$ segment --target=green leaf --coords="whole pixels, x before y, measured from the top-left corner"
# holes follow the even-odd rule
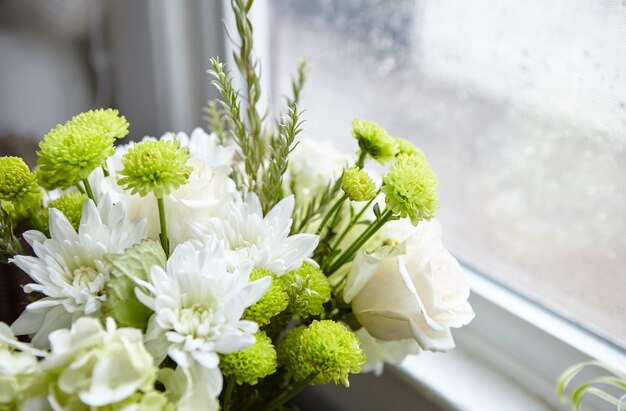
[[[142,329],[146,328],[149,317],[152,315],[152,311],[138,300],[135,294],[135,288],[139,287],[136,280],[149,281],[151,268],[155,265],[165,268],[166,256],[160,244],[152,240],[145,240],[128,249],[122,254],[109,254],[105,257],[112,267],[111,271],[112,277],[108,285],[108,296],[106,305],[110,313],[121,326],[129,326]]]

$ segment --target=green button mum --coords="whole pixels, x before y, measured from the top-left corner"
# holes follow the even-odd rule
[[[341,323],[329,320],[319,321],[315,320],[307,327],[301,326],[290,331],[279,347],[279,356],[286,366],[289,373],[296,378],[302,380],[315,374],[314,383],[323,384],[332,381],[349,386],[348,378],[349,374],[356,374],[360,372],[360,367],[365,361],[365,356],[361,349],[358,337]]]
[[[21,158],[17,157],[5,156],[7,157],[0,157],[0,200],[12,202],[18,204],[26,204],[30,206],[32,202],[37,202],[40,198],[40,191],[38,186],[36,177]]]
[[[74,117],[64,125],[58,125],[45,135],[39,146],[38,158],[39,172],[46,177],[41,179],[46,189],[53,189],[58,187],[67,188],[87,178],[90,173],[96,168],[103,165],[108,157],[114,153],[114,140],[123,137],[128,133],[128,122],[117,110],[109,109],[99,109],[80,114]]]
[[[186,148],[180,146],[178,140],[150,140],[134,145],[122,158],[123,169],[118,173],[122,176],[117,183],[134,194],[138,192],[141,196],[145,196],[150,192],[154,193],[156,199],[160,198],[186,183],[193,168],[186,163],[191,158]]]
[[[386,163],[392,160],[397,152],[397,148],[395,140],[380,126],[370,121],[358,119],[354,119],[352,123],[352,131],[355,138],[357,139],[360,149],[382,164]]]
[[[47,226],[49,215],[49,209],[54,208],[62,212],[75,229],[78,229],[82,214],[82,208],[84,203],[88,197],[84,194],[79,192],[75,192],[64,195],[57,199],[50,202],[47,208],[42,213],[42,222]]]
[[[418,225],[419,221],[432,219],[438,205],[437,189],[438,181],[435,174],[426,161],[416,156],[401,155],[383,179],[382,191],[385,195],[386,208],[401,217],[409,217],[414,225]]]
[[[350,199],[350,200],[359,202],[362,201],[368,201],[374,198],[376,194],[376,187],[373,181],[365,171],[357,167],[352,167],[344,172],[342,183],[342,189]]]
[[[271,340],[262,330],[255,335],[256,339],[255,344],[243,350],[221,356],[220,365],[220,369],[225,376],[235,376],[236,382],[240,385],[245,384],[256,385],[258,380],[272,374],[276,371],[277,363],[277,355]]]

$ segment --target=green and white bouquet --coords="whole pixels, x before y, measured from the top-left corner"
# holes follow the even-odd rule
[[[32,297],[23,314],[10,326],[0,323],[0,410],[286,410],[291,397],[308,385],[334,382],[348,386],[350,374],[370,371],[381,372],[384,363],[398,363],[407,355],[424,350],[445,351],[455,347],[450,330],[470,322],[474,314],[467,300],[470,291],[461,267],[441,243],[441,227],[433,217],[437,207],[437,180],[423,153],[406,140],[389,136],[383,128],[369,121],[353,120],[352,132],[360,148],[354,157],[341,154],[330,146],[297,137],[301,130],[300,93],[306,76],[304,63],[293,80],[293,94],[279,120],[273,123],[257,110],[260,94],[259,70],[252,46],[252,27],[247,17],[252,1],[232,0],[240,41],[233,59],[246,84],[244,91],[235,90],[232,76],[218,60],[213,60],[211,74],[222,98],[208,106],[211,135],[198,128],[190,134],[174,133],[117,146],[114,141],[127,135],[129,123],[113,108],[85,112],[52,129],[41,141],[37,168],[32,172],[20,157],[0,157],[0,250],[4,262],[19,266],[33,281],[23,287]],[[33,251],[27,256],[12,229],[24,221],[33,228],[22,235]],[[382,177],[367,169],[374,161],[386,167]],[[18,341],[14,335],[30,337],[30,343]]]

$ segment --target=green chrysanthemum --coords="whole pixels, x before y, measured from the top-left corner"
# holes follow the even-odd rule
[[[382,127],[372,122],[355,118],[352,123],[352,131],[355,138],[357,139],[360,149],[382,164],[389,162],[393,159],[397,151],[396,142]]]
[[[250,320],[255,322],[260,326],[268,324],[273,317],[284,311],[287,307],[289,300],[288,294],[285,290],[283,284],[271,271],[261,268],[257,268],[252,270],[250,277],[250,281],[255,281],[269,275],[272,279],[272,283],[270,287],[260,300],[245,310],[242,318],[245,320]]]
[[[40,202],[41,196],[36,177],[21,158],[8,156],[6,157],[0,157],[0,200],[10,202],[17,205],[22,205],[30,207]]]
[[[426,161],[426,157],[422,150],[418,149],[414,144],[407,140],[399,137],[395,139],[398,150],[396,155],[399,156],[403,155],[414,156],[421,161]]]
[[[279,347],[279,356],[286,366],[289,373],[297,379],[304,379],[313,373],[318,374],[312,382],[322,384],[332,381],[349,386],[348,375],[360,372],[360,366],[365,362],[366,358],[360,347],[358,337],[342,324],[329,320],[319,321],[315,320],[307,327],[301,326],[289,332]]]
[[[276,371],[277,361],[277,354],[270,338],[264,332],[260,331],[255,335],[256,339],[255,344],[243,350],[229,354],[222,355],[220,361],[220,369],[225,376],[235,376],[237,384],[248,384],[253,385],[257,384],[258,380],[272,374]]]
[[[67,194],[59,198],[50,202],[46,210],[42,210],[42,222],[47,225],[49,212],[48,211],[49,209],[54,208],[62,212],[75,229],[79,229],[78,228],[82,214],[82,208],[85,201],[88,197],[84,194],[79,192]]]
[[[342,188],[351,201],[368,201],[375,197],[376,193],[376,187],[373,181],[365,171],[357,167],[352,167],[344,172],[342,182]]]
[[[289,311],[303,318],[313,315],[319,315],[324,311],[323,304],[329,300],[331,292],[331,288],[327,278],[323,272],[318,268],[305,262],[301,267],[286,274],[279,278],[289,295]]]
[[[186,164],[190,157],[186,148],[180,146],[178,140],[161,140],[155,141],[149,140],[132,146],[122,158],[123,169],[119,173],[123,177],[118,180],[118,184],[129,190],[134,194],[138,193],[143,197],[153,191],[156,198],[161,198],[180,186],[186,183],[193,168]]]
[[[383,178],[382,191],[385,195],[386,207],[394,213],[403,217],[409,217],[414,225],[418,225],[419,221],[432,219],[438,205],[437,191],[438,181],[435,174],[426,161],[421,160],[417,157],[413,156],[402,155]]]
[[[80,114],[74,117],[64,125],[58,125],[45,135],[42,141],[39,145],[40,149],[38,162],[43,176],[42,183],[45,188],[50,189],[59,187],[67,188],[86,178],[95,168],[103,165],[108,157],[114,153],[114,140],[123,137],[128,133],[128,123],[124,116],[119,116],[118,110],[108,109],[99,109]]]

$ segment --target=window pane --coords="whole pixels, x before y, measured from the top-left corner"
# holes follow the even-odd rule
[[[492,0],[457,1],[447,0],[353,0],[340,2],[283,0],[272,3],[272,79],[276,88],[275,99],[289,89],[287,81],[301,55],[310,61],[310,74],[304,97],[307,137],[334,141],[345,151],[355,150],[349,127],[353,116],[377,121],[393,135],[411,139],[425,151],[440,178],[440,218],[444,225],[447,245],[465,262],[619,345],[626,346],[626,184],[626,2],[574,0],[507,2]]]

